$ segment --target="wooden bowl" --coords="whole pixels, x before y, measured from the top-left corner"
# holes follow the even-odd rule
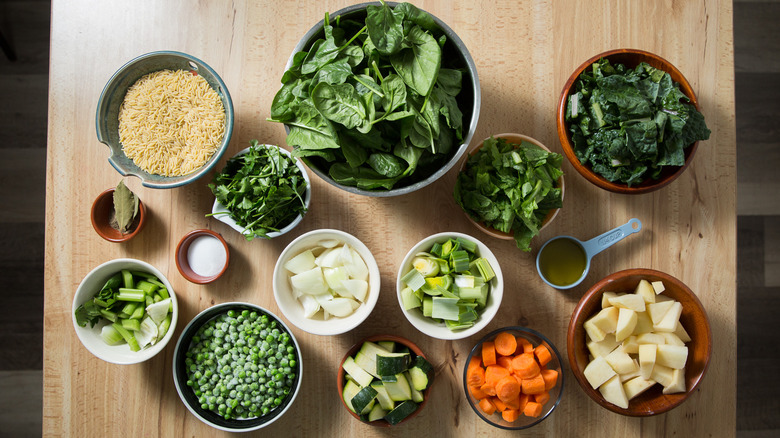
[[[604,408],[623,415],[639,417],[656,415],[669,411],[684,402],[700,383],[706,372],[712,349],[712,336],[706,312],[698,298],[684,283],[668,274],[650,269],[628,269],[611,274],[592,286],[581,299],[572,314],[567,335],[567,346],[569,361],[573,374],[586,394]],[[630,401],[628,409],[623,409],[604,400],[600,392],[592,388],[582,372],[589,361],[589,352],[586,346],[586,335],[583,325],[585,321],[597,313],[601,308],[602,295],[605,291],[618,292],[633,292],[641,279],[651,281],[663,281],[666,288],[663,294],[681,303],[683,307],[680,321],[692,340],[685,345],[689,348],[685,379],[687,391],[683,393],[664,395],[660,385],[656,385]]]
[[[624,183],[612,182],[593,171],[591,167],[581,164],[575,153],[568,124],[565,120],[565,114],[568,98],[575,83],[581,73],[601,58],[607,58],[612,64],[620,63],[632,68],[643,62],[669,73],[673,81],[678,83],[682,92],[688,97],[697,110],[699,109],[696,97],[690,84],[678,69],[668,61],[652,53],[635,49],[615,49],[598,54],[587,60],[574,71],[565,84],[561,93],[558,106],[557,123],[558,136],[563,147],[563,152],[576,171],[596,186],[612,192],[626,194],[640,194],[657,190],[669,184],[685,171],[691,162],[698,146],[697,141],[685,149],[685,162],[683,166],[665,166],[657,180],[649,178],[639,184],[630,187]]]
[[[392,341],[405,346],[417,356],[420,356],[427,360],[427,358],[417,345],[405,338],[393,335],[374,335],[363,339],[351,347],[344,356],[340,362],[337,374],[337,383],[338,397],[344,407],[350,415],[362,422],[359,416],[347,407],[342,395],[343,389],[346,382],[345,373],[343,365],[347,358],[356,354],[360,349],[364,342]],[[395,425],[392,425],[386,421],[380,420],[363,423],[378,427],[397,427],[405,423],[418,415],[420,411],[424,408],[430,398],[434,377],[434,370],[430,375],[430,379],[428,387],[423,391],[424,399],[418,406],[415,412],[414,412]]]
[[[110,225],[110,218],[113,207],[113,198],[114,188],[110,188],[101,193],[94,201],[91,208],[91,223],[96,232],[104,239],[111,242],[124,242],[129,240],[136,236],[140,231],[145,223],[146,217],[146,208],[142,201],[139,200],[139,211],[134,223],[134,227],[130,233],[124,234],[121,233]]]
[[[484,233],[492,237],[503,240],[514,240],[514,233],[507,233],[488,226],[483,222],[477,221],[464,211],[466,218],[480,230]],[[512,133],[493,134],[493,138],[502,138],[511,143],[519,144],[523,141],[527,141],[548,152],[551,150],[534,138],[520,134]],[[478,144],[468,153],[466,158],[462,161],[459,172],[465,171],[469,157],[475,155],[479,149],[483,147],[485,139]],[[558,214],[559,209],[550,210],[543,221],[540,231],[552,222]],[[562,175],[558,180],[558,185],[561,189],[561,199],[563,199],[565,193],[564,176]]]

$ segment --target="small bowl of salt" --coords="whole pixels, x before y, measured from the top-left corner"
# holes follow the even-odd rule
[[[208,229],[197,229],[188,233],[182,238],[177,246],[175,259],[177,268],[183,277],[192,283],[201,284],[211,283],[220,277],[227,268],[229,260],[228,245],[221,235]]]

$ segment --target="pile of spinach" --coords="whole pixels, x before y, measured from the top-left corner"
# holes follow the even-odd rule
[[[519,144],[510,143],[505,138],[491,138],[484,141],[483,147],[469,157],[464,170],[459,173],[454,190],[454,199],[475,221],[484,223],[488,227],[507,233],[513,233],[517,247],[525,251],[531,251],[530,240],[537,235],[544,219],[550,210],[562,207],[562,197],[561,188],[557,186],[557,181],[563,173],[561,169],[562,155],[544,150],[531,143],[524,141]]]
[[[590,71],[584,71],[575,82],[575,92],[568,97],[565,119],[568,123],[575,154],[583,165],[589,165],[597,173],[610,181],[624,183],[629,186],[636,185],[649,178],[658,179],[664,166],[682,166],[685,162],[685,149],[696,141],[709,139],[710,132],[705,123],[703,115],[693,106],[668,73],[642,62],[632,70],[621,64],[612,65],[606,58],[593,63]]]
[[[267,233],[277,231],[291,223],[297,216],[307,211],[304,199],[307,187],[307,183],[294,159],[280,152],[279,148],[259,145],[257,140],[251,140],[249,150],[244,154],[229,159],[222,171],[214,176],[213,182],[208,185],[218,202],[228,210],[227,214],[235,220],[237,224],[245,228],[243,235],[249,242],[256,237],[268,238]],[[213,213],[206,216],[212,216],[220,213]]]
[[[292,66],[283,74],[282,85],[272,103],[270,121],[287,124],[289,131],[286,142],[294,148],[294,156],[303,157],[326,171],[335,182],[368,190],[389,190],[400,183],[405,185],[425,178],[442,166],[462,139],[463,115],[456,100],[462,86],[462,70],[442,67],[442,50],[447,40],[430,15],[408,3],[401,3],[392,8],[383,2],[379,5],[367,5],[365,22],[336,18],[332,24],[327,13],[324,22],[324,37],[315,41],[309,49],[294,54]]]

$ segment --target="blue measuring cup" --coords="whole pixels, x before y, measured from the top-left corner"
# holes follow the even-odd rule
[[[570,236],[558,236],[549,240],[541,247],[536,259],[536,265],[539,276],[549,285],[557,289],[570,289],[580,284],[586,277],[589,271],[592,257],[632,234],[639,232],[643,226],[638,218],[632,218],[627,223],[602,234],[585,242]],[[559,284],[550,278],[555,273],[556,263],[574,263],[583,261],[578,259],[584,259],[584,267],[578,278],[575,273],[571,280]],[[551,251],[554,246],[558,246],[557,250],[567,252],[555,260],[550,258],[552,253],[545,253],[545,248]],[[542,264],[548,265],[543,268]],[[565,238],[565,242],[560,241]],[[539,262],[544,258],[544,262]]]

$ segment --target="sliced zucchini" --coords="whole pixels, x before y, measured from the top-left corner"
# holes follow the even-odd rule
[[[342,393],[343,399],[348,408],[354,412],[355,410],[351,402],[354,397],[361,390],[360,386],[355,383],[355,382],[351,380],[347,380]]]
[[[392,410],[395,406],[395,401],[390,398],[382,382],[376,381],[371,384],[371,385],[377,392],[376,400],[381,406],[384,410],[388,411]]]
[[[397,382],[397,378],[396,375],[386,375],[381,377],[381,381],[384,383],[385,382]]]
[[[391,411],[384,417],[386,421],[392,425],[398,424],[400,422],[416,411],[418,404],[410,400],[408,400],[399,404]]]
[[[354,379],[356,383],[362,387],[369,386],[372,380],[373,380],[373,376],[367,372],[355,362],[353,358],[350,355],[344,362],[342,367],[346,373],[350,375]]]
[[[417,356],[413,364],[413,367],[420,368],[425,374],[429,373],[433,370],[433,366],[423,357],[421,356]]]
[[[378,375],[381,376],[395,375],[406,371],[410,365],[410,353],[379,353],[376,357],[376,370]]]
[[[355,412],[359,412],[362,414],[368,414],[373,406],[374,402],[377,395],[377,391],[370,386],[366,386],[359,391],[356,395],[352,397],[351,402]]]
[[[357,364],[367,372],[376,377],[380,377],[376,372],[376,355],[379,353],[387,353],[391,352],[378,344],[368,341],[364,342],[354,359]]]
[[[389,352],[393,352],[395,348],[395,342],[393,341],[381,341],[377,342],[377,344]]]
[[[396,382],[382,382],[391,400],[400,401],[411,400],[411,388],[404,374],[396,374]]]
[[[424,396],[421,390],[416,389],[413,383],[411,386],[410,384],[410,389],[412,398],[412,402],[413,401],[417,403],[421,403],[424,399]],[[412,381],[412,379],[408,372],[406,373],[405,373],[407,380]]]
[[[369,422],[383,419],[386,415],[388,411],[379,404],[375,404],[371,410],[368,414],[368,420]]]
[[[416,367],[412,367],[409,371],[409,377],[411,382],[411,386],[417,391],[421,391],[425,390],[428,386],[429,382],[429,378],[427,373],[423,372],[421,368]]]

